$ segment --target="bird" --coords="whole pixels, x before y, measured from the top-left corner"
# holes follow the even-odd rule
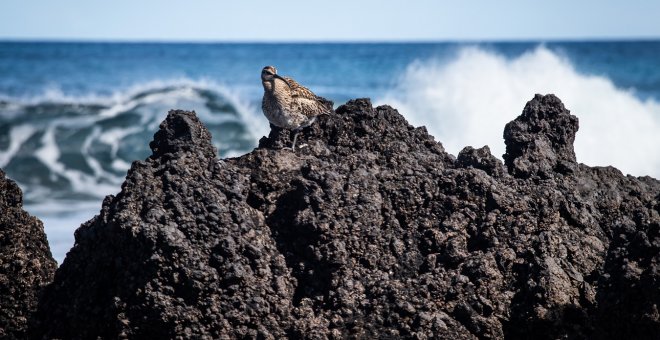
[[[283,77],[277,74],[277,69],[273,66],[266,66],[262,69],[261,78],[264,89],[264,93],[262,103],[262,109],[264,114],[271,124],[281,128],[291,130],[294,134],[291,150],[295,150],[295,146],[298,133],[304,128],[313,124],[319,115],[333,113],[333,103],[326,99],[316,95],[307,88],[301,85],[293,79],[288,77]]]

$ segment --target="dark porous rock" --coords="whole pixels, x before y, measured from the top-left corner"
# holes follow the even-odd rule
[[[481,339],[490,338],[653,338],[660,334],[658,267],[660,260],[660,183],[653,178],[624,176],[618,170],[577,165],[572,146],[578,123],[555,96],[536,97],[528,104],[523,114],[507,126],[507,169],[485,149],[465,148],[456,160],[422,128],[411,127],[397,111],[387,106],[373,107],[367,99],[352,100],[299,133],[297,151],[290,151],[291,134],[274,128],[253,152],[238,158],[217,160],[208,132],[191,112],[171,111],[151,145],[154,154],[145,161],[134,163],[119,194],[106,199],[99,215],[76,231],[76,243],[40,302],[33,337],[80,338],[349,338]]]
[[[41,221],[25,212],[22,207],[22,192],[15,182],[7,178],[4,172],[0,169],[0,339],[25,338],[29,318],[36,308],[39,293],[44,286],[52,281],[57,265],[51,254]]]
[[[503,157],[510,172],[517,177],[524,178],[535,176],[546,178],[553,173],[569,173],[575,171],[577,165],[573,145],[574,139],[579,126],[578,119],[570,113],[556,96],[552,95],[543,96],[538,93],[525,107],[521,116],[506,125],[504,132],[504,136],[506,147],[506,153]]]
[[[457,159],[457,165],[464,168],[474,168],[482,170],[494,177],[502,177],[507,173],[502,162],[491,154],[489,146],[487,146],[477,149],[475,149],[469,145],[459,152]]]

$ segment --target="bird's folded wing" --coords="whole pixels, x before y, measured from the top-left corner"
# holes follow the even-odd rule
[[[292,97],[298,97],[308,99],[315,99],[316,95],[311,91],[305,87],[301,85],[291,78],[285,77],[286,80],[289,85],[291,92]]]
[[[312,91],[305,87],[301,85],[291,78],[285,77],[286,81],[289,83],[291,94],[295,101],[296,101],[302,106],[307,107],[301,111],[305,113],[310,112],[314,112],[314,114],[318,114],[320,110],[321,111],[331,112],[333,108],[333,103],[325,98],[315,95]]]

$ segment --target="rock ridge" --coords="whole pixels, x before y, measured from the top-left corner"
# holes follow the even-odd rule
[[[237,158],[218,160],[208,131],[192,112],[170,111],[150,145],[154,153],[144,161],[134,162],[118,195],[105,198],[100,214],[76,230],[76,243],[57,272],[53,283],[46,289],[30,331],[34,338],[350,338],[482,339],[489,338],[652,338],[660,333],[658,266],[660,259],[660,183],[653,178],[624,176],[612,167],[590,167],[576,162],[573,145],[579,122],[554,95],[534,96],[521,115],[505,127],[506,153],[502,164],[487,148],[466,147],[455,159],[423,128],[414,128],[391,106],[373,107],[368,99],[351,100],[300,133],[297,153],[281,148],[290,145],[290,132],[274,127],[253,152]]]

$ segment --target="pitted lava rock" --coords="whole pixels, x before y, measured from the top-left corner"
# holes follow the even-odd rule
[[[34,337],[59,338],[386,338],[448,339],[525,338],[653,338],[660,334],[660,270],[660,183],[653,178],[624,176],[612,167],[590,167],[576,163],[572,144],[579,124],[554,95],[537,96],[528,103],[522,115],[507,125],[505,165],[490,154],[489,148],[466,148],[455,159],[422,128],[414,128],[391,106],[373,108],[368,99],[352,100],[299,134],[300,150],[290,151],[290,132],[274,128],[253,152],[238,158],[218,160],[208,132],[192,112],[171,111],[151,144],[153,155],[145,161],[134,163],[118,196],[107,196],[99,215],[76,230],[76,242],[45,294],[32,330]]]
[[[505,126],[504,137],[506,144],[506,152],[504,159],[509,170],[514,176],[524,178],[536,175],[546,178],[550,177],[555,173],[568,173],[574,171],[577,165],[573,145],[574,139],[579,126],[578,119],[567,111],[562,102],[554,95],[544,96],[537,94],[533,100],[528,102],[521,115]]]
[[[23,201],[22,192],[15,182],[7,178],[4,172],[0,169],[0,339],[25,339],[29,317],[36,310],[39,293],[44,286],[52,281],[57,265],[51,254],[42,222],[35,217],[29,215],[22,207]]]

